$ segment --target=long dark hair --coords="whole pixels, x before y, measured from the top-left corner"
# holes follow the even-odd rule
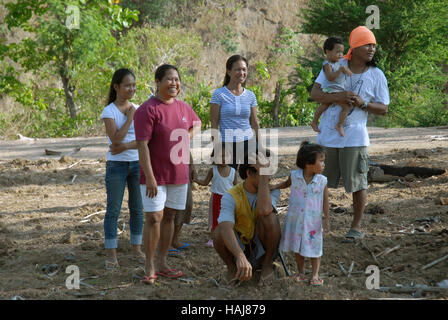
[[[125,68],[120,68],[122,69],[119,69],[114,72],[110,86],[107,105],[108,105],[116,100],[117,96],[116,89],[115,91],[114,85],[116,84],[120,85],[123,80],[126,76],[131,75],[135,80],[135,76],[133,72],[129,69]]]
[[[247,69],[248,67],[248,63],[246,58],[240,55],[234,55],[229,58],[228,59],[226,63],[226,71],[230,71],[232,68],[234,63],[238,61],[244,61],[246,64]],[[230,81],[230,77],[226,72],[223,84],[223,86],[226,86]],[[245,86],[245,83],[242,85]]]

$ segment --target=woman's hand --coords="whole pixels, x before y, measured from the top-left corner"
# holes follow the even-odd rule
[[[131,104],[127,109],[124,114],[126,115],[128,119],[132,119],[133,121],[134,115],[136,111],[135,107]]]
[[[354,99],[353,105],[359,107],[363,105],[364,104],[364,100],[360,97],[362,96],[357,95],[355,97],[354,95],[353,101]]]
[[[355,101],[355,97],[358,96],[360,99],[360,96],[355,93],[351,91],[342,91],[344,92],[334,93],[337,94],[337,99],[335,99],[335,103],[340,105],[342,104],[349,105],[353,105]]]
[[[146,179],[146,196],[150,197],[148,198],[153,198],[157,196],[157,183],[154,177],[149,179]]]
[[[111,154],[116,155],[114,154],[119,154],[126,150],[127,148],[125,144],[121,143],[113,143],[109,146]]]

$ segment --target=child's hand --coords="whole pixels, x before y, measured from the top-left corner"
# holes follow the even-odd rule
[[[342,72],[346,74],[348,76],[352,76],[352,73],[350,69],[344,66],[339,67],[342,68]]]

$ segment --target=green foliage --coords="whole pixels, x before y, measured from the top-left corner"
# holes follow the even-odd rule
[[[209,105],[211,98],[212,93],[212,89],[210,85],[207,85],[200,83],[196,87],[191,90],[189,94],[185,97],[185,101],[190,105],[201,120],[202,124],[202,129],[206,129],[210,127],[210,110]]]
[[[157,66],[163,63],[170,63],[179,67],[183,84],[182,95],[201,95],[206,90],[192,84],[193,76],[187,72],[187,66],[197,61],[201,46],[200,37],[175,28],[150,27],[132,28],[120,35],[118,31],[134,18],[135,12],[112,5],[107,1],[72,1],[81,7],[80,28],[68,30],[65,26],[65,6],[55,0],[55,6],[50,9],[44,6],[43,12],[37,11],[40,5],[49,1],[32,1],[28,0],[23,2],[24,7],[12,6],[12,12],[18,17],[22,17],[20,21],[15,21],[13,15],[9,15],[11,27],[19,26],[34,33],[35,37],[26,38],[22,41],[5,46],[0,40],[0,50],[7,52],[7,56],[19,63],[19,68],[8,60],[0,61],[0,92],[13,98],[24,107],[23,111],[14,110],[11,114],[0,114],[0,123],[8,123],[8,127],[0,131],[0,136],[14,131],[32,137],[76,136],[104,133],[104,125],[99,118],[106,103],[110,83],[114,70],[123,67],[132,68],[136,75],[137,93],[133,100],[137,104],[144,102],[153,90],[154,72]],[[77,113],[73,118],[68,114],[65,106],[66,96],[64,88],[52,85],[61,81],[61,73],[70,78],[70,88],[76,103]],[[20,73],[30,70],[38,81],[34,84],[18,81]],[[203,99],[199,99],[196,104],[203,116],[208,116],[204,109]],[[32,20],[28,20],[28,12],[37,12],[43,16],[36,15]],[[58,9],[61,16],[59,20],[52,16]],[[65,40],[69,41],[69,47],[64,47]],[[12,129],[15,125],[18,130]],[[209,121],[205,120],[204,125]]]
[[[442,67],[448,60],[448,40],[446,36],[448,32],[448,7],[445,0],[389,0],[373,3],[369,0],[346,1],[342,0],[319,0],[309,2],[309,8],[302,11],[301,16],[305,21],[300,31],[304,33],[319,34],[326,36],[338,35],[343,38],[348,49],[349,34],[354,28],[360,25],[364,25],[369,14],[365,12],[368,5],[375,4],[380,8],[380,29],[373,29],[377,42],[377,51],[375,55],[379,68],[383,70],[388,80],[391,99],[388,116],[384,118],[376,118],[376,125],[391,126],[429,126],[446,125],[448,117],[448,112],[442,102],[446,97],[442,91],[448,80],[448,75],[442,72]],[[312,56],[310,60],[301,59],[305,64],[313,66],[313,73],[317,75],[321,68],[322,57]]]
[[[256,63],[256,71],[261,81],[269,80],[271,77],[268,66],[266,63],[260,61]]]
[[[184,89],[189,83],[186,70],[186,66],[197,61],[201,47],[201,40],[197,35],[175,28],[165,28],[158,26],[152,28],[145,26],[140,28],[134,28],[128,31],[128,33],[119,40],[117,52],[111,63],[115,69],[122,67],[127,67],[135,72],[137,83],[137,90],[134,100],[138,103],[142,103],[153,90],[151,90],[151,85],[154,81],[154,73],[157,67],[163,63],[167,63],[179,66]],[[111,79],[112,75],[107,79]]]
[[[131,9],[139,12],[139,17],[140,25],[149,24],[154,26],[157,25],[168,27],[182,26],[189,23],[194,16],[194,13],[204,4],[205,0],[147,0],[143,1],[139,0],[123,0],[119,2],[122,7]]]
[[[266,99],[263,94],[266,90],[264,87],[266,82],[271,79],[271,74],[276,74],[281,85],[281,89],[279,95],[279,126],[301,126],[308,125],[312,120],[317,105],[309,100],[309,93],[307,89],[313,84],[313,75],[310,68],[304,66],[298,62],[299,57],[303,54],[303,50],[298,39],[298,32],[288,28],[283,28],[273,43],[273,45],[268,47],[271,51],[271,56],[268,62],[256,62],[256,68],[257,74],[255,78],[257,84],[249,88],[255,93],[259,107],[258,118],[261,127],[272,127],[275,125],[273,116],[274,100]],[[278,74],[278,68],[282,64],[292,67],[288,74]]]
[[[225,26],[224,34],[220,41],[221,44],[224,48],[226,52],[231,54],[236,52],[238,50],[239,44],[237,40],[238,34],[229,26]]]
[[[317,107],[315,103],[309,101],[309,93],[307,89],[313,82],[313,76],[310,69],[297,64],[294,71],[288,80],[289,88],[283,79],[278,81],[282,84],[279,96],[279,127],[292,126],[301,126],[308,125],[313,119],[314,112]],[[267,71],[265,63],[259,62],[256,64],[257,75],[260,80],[258,85],[254,85],[247,88],[253,91],[257,99],[259,109],[258,114],[259,123],[261,127],[274,127],[275,124],[273,116],[274,100],[266,99],[263,96],[262,84],[264,80],[270,79],[270,73]]]
[[[58,76],[63,83],[64,89],[66,106],[71,118],[75,120],[78,109],[75,104],[76,97],[77,79],[82,75],[106,64],[108,54],[114,51],[116,41],[110,30],[119,30],[130,25],[131,21],[137,18],[137,13],[127,9],[123,10],[120,6],[111,4],[105,0],[88,1],[82,0],[73,0],[65,3],[58,0],[23,0],[25,1],[10,2],[5,5],[9,12],[5,20],[9,29],[19,27],[24,30],[33,33],[32,37],[26,38],[19,42],[10,44],[6,51],[6,55],[21,66],[25,72],[32,71],[39,79]]]

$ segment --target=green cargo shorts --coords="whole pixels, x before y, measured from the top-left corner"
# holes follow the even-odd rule
[[[367,189],[368,185],[367,176],[369,169],[369,156],[367,151],[367,147],[357,147],[335,148],[325,147],[326,151],[325,164],[325,168],[323,173],[327,178],[329,188],[338,188],[340,178],[342,177],[344,188],[347,193],[351,193]]]

